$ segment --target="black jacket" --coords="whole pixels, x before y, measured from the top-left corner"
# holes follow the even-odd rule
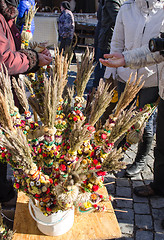
[[[116,17],[122,2],[124,1],[122,0],[105,0],[102,6],[102,11],[101,28],[99,33],[98,42],[98,47],[101,49],[105,50],[109,50],[110,48],[110,43],[112,36],[115,23]]]

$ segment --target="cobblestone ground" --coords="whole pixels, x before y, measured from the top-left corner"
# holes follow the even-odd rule
[[[122,238],[119,238],[119,240],[164,240],[164,230],[161,226],[161,220],[164,219],[164,198],[160,197],[155,197],[147,198],[137,197],[133,192],[134,187],[142,185],[147,184],[152,181],[153,177],[153,161],[154,163],[153,151],[155,140],[147,159],[147,164],[143,172],[135,177],[129,179],[124,177],[125,170],[123,170],[117,174],[113,175],[114,174],[106,176],[105,182],[113,182],[113,184],[106,186],[109,194],[111,194],[116,198],[127,198],[132,199],[127,201],[125,200],[114,200],[113,205],[115,212],[122,234]],[[126,152],[124,159],[127,165],[132,163],[135,157],[137,149],[137,145],[136,145]],[[128,212],[121,212],[122,210]]]
[[[164,240],[164,230],[161,226],[161,220],[164,219],[164,198],[160,197],[143,198],[135,196],[132,189],[136,186],[147,184],[153,179],[153,161],[154,163],[153,151],[155,140],[152,148],[148,156],[147,164],[143,172],[135,177],[130,179],[124,177],[125,169],[116,174],[110,174],[105,178],[105,182],[108,183],[114,182],[111,184],[106,186],[109,194],[110,194],[116,198],[127,198],[132,199],[127,201],[118,199],[113,201],[113,205],[118,222],[122,233],[122,237],[118,240]],[[131,149],[126,152],[124,159],[127,165],[132,163],[134,159],[136,154],[137,147],[135,144]],[[76,69],[75,64],[72,64],[70,68],[69,75],[69,82],[71,85],[76,76]],[[13,219],[14,215],[14,208],[8,209],[6,211],[7,216]],[[92,84],[92,77],[87,87],[89,89]],[[12,226],[12,221],[7,221],[8,225]],[[11,172],[10,168],[8,174],[11,178]]]

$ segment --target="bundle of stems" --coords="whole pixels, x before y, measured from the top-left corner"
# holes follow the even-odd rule
[[[106,84],[103,80],[104,79],[100,79],[99,85],[92,103],[91,104],[91,111],[89,120],[89,124],[93,126],[94,126],[99,119],[105,111],[106,109],[109,105],[112,99],[113,94],[113,90],[112,90],[109,92],[108,90],[110,86],[110,84]]]
[[[114,171],[118,171],[124,168],[125,168],[125,163],[121,161],[119,161],[123,156],[122,149],[120,148],[117,150],[116,148],[112,150],[107,157],[108,158],[105,158],[102,164],[102,169],[103,171],[107,171],[111,172]]]
[[[43,119],[44,125],[45,125],[51,128],[54,128],[54,126],[56,115],[57,107],[58,103],[57,92],[57,82],[55,77],[51,77],[48,80],[45,76],[44,81],[44,107],[43,105],[44,115]]]
[[[87,46],[85,53],[82,55],[81,60],[81,64],[77,59],[77,70],[76,81],[75,79],[77,95],[79,97],[83,97],[84,92],[87,84],[91,75],[94,70],[95,66],[93,65],[94,57],[94,53],[92,53],[92,57],[89,51],[89,49]]]
[[[1,91],[0,94],[0,122],[3,128],[7,128],[11,131],[13,131],[14,130],[13,125],[13,124],[9,111],[9,106],[7,101],[6,100],[7,96],[6,98],[2,93]]]
[[[70,143],[71,151],[74,152],[75,152],[80,149],[80,147],[84,141],[89,140],[91,138],[91,134],[88,130],[88,128],[87,130],[88,125],[85,126],[83,121],[75,123],[73,126],[73,128],[70,135]]]
[[[33,110],[35,111],[42,121],[44,118],[44,106],[41,105],[41,103],[40,105],[36,96],[30,96],[28,99],[28,101]]]
[[[137,74],[136,72],[135,77],[133,81],[131,83],[132,74],[132,72],[127,82],[123,93],[122,93],[117,105],[116,106],[115,112],[114,113],[114,117],[116,117],[117,118],[122,110],[124,110],[135,97],[142,87],[143,87],[144,83],[143,81],[141,84],[141,80],[143,76],[141,76],[137,81]]]
[[[71,111],[71,102],[73,101],[74,91],[74,86],[69,86],[70,85],[66,86],[66,87],[63,92],[63,97],[64,101],[63,106],[63,112],[67,114]]]
[[[32,6],[31,4],[31,8],[27,11],[29,12],[25,14],[25,23],[23,27],[23,29],[21,35],[21,49],[25,49],[23,48],[27,49],[28,47],[29,41],[32,37],[32,34],[30,30],[31,30],[31,23],[38,9],[37,7],[36,9],[36,4]]]
[[[23,107],[24,111],[29,111],[29,107],[28,98],[27,100],[25,89],[24,84],[19,78],[18,83],[14,77],[12,80],[13,86],[15,90],[17,96],[22,107]]]
[[[115,142],[125,133],[135,124],[140,121],[145,121],[145,118],[147,118],[147,113],[145,116],[145,113],[149,110],[147,109],[146,109],[140,112],[134,112],[134,103],[130,108],[130,109],[125,110],[121,112],[115,123],[115,125],[112,129],[111,133],[108,140],[110,142]]]
[[[17,131],[12,131],[6,128],[7,129],[3,129],[5,133],[6,134],[3,134],[1,139],[0,144],[1,147],[5,147],[10,153],[12,156],[12,160],[15,164],[16,163],[17,168],[23,169],[25,172],[30,171],[34,168],[34,164],[31,155],[31,151],[27,141],[26,137],[21,130],[18,129]],[[14,165],[13,167],[15,167]]]
[[[0,83],[0,89],[2,93],[5,97],[8,104],[9,109],[10,113],[14,112],[15,110],[15,105],[14,101],[13,96],[11,85],[11,81],[9,76],[8,73],[6,66],[3,64],[1,64],[1,68]]]
[[[24,77],[24,82],[26,86],[31,94],[32,95],[34,96],[35,94],[33,88],[31,87],[31,83],[29,79],[26,77]]]
[[[53,68],[53,75],[54,79],[56,76],[57,84],[57,89],[58,89],[57,93],[57,97],[58,103],[62,97],[63,91],[67,83],[67,75],[69,62],[68,61],[68,57],[67,53],[63,58],[63,49],[60,54],[59,52],[59,48],[56,48],[55,53],[54,63]]]

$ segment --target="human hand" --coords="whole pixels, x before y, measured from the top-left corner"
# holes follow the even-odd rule
[[[125,62],[124,57],[121,53],[115,53],[111,54],[104,54],[104,58],[109,59],[107,60],[100,58],[99,60],[104,66],[109,67],[117,68],[118,67],[125,66]]]
[[[44,66],[50,64],[52,60],[52,57],[50,56],[48,56],[42,53],[38,53],[39,62],[38,66],[41,66],[39,67]]]
[[[50,51],[46,48],[40,53],[47,55],[45,56],[51,57],[51,55]]]

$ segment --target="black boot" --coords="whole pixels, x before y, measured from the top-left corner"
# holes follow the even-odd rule
[[[131,177],[136,175],[140,173],[144,168],[146,164],[146,157],[149,152],[150,151],[153,139],[153,137],[143,137],[143,141],[140,141],[138,145],[138,149],[136,157],[134,162],[131,166],[127,168],[125,173],[127,177]]]

